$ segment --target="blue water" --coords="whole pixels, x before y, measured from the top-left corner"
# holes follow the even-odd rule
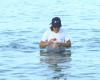
[[[0,80],[100,80],[100,1],[98,0],[46,0],[8,0],[10,1],[4,0],[0,0]],[[49,54],[44,52],[41,52],[39,48],[39,42],[44,31],[50,27],[49,22],[50,24],[51,18],[56,16],[60,17],[62,21],[63,27],[69,31],[72,43],[72,47],[64,53],[63,54],[59,54],[53,53]],[[72,55],[70,56],[65,53],[69,53]]]

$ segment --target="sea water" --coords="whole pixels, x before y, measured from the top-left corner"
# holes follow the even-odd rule
[[[98,0],[46,0],[8,0],[10,1],[4,0],[0,0],[0,80],[100,80],[100,1]],[[69,32],[72,44],[72,47],[66,50],[66,52],[60,53],[49,53],[49,54],[44,51],[43,53],[39,47],[39,43],[43,34],[48,28],[49,30],[51,19],[56,16],[57,16],[61,18],[62,22],[62,26],[65,30]]]

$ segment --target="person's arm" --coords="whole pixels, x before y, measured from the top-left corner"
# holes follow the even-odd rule
[[[69,33],[66,33],[65,31],[65,40],[63,46],[67,48],[71,47],[71,42],[70,38]]]
[[[53,44],[52,38],[50,41],[41,41],[40,44],[40,48],[45,48],[45,47]]]
[[[40,44],[40,48],[46,48],[44,47],[48,46],[48,42],[41,41]]]
[[[69,40],[64,43],[61,43],[61,46],[68,48],[71,47],[71,41]]]
[[[48,42],[48,32],[47,31],[45,32],[44,33],[41,40],[39,46],[40,44],[40,48],[45,48],[48,44],[47,40]]]
[[[71,48],[69,47],[71,47],[71,41],[69,40],[67,41],[62,43],[61,41],[61,43],[57,43],[59,47]]]

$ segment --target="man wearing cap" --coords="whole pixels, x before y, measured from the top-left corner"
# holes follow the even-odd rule
[[[43,35],[43,36],[40,42],[40,48],[45,48],[49,46],[50,46],[54,48],[58,48],[62,47],[67,48],[71,47],[71,42],[68,34],[65,30],[61,28],[62,24],[61,26],[61,21],[59,17],[54,17],[52,20],[50,30],[45,32]]]

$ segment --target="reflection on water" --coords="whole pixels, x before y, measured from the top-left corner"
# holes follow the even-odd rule
[[[48,66],[48,71],[52,70],[53,72],[53,74],[51,78],[53,79],[51,80],[67,80],[67,73],[64,72],[65,70],[70,68],[69,62],[71,61],[71,50],[67,50],[62,52],[55,53],[51,52],[49,53],[42,50],[41,49],[40,54],[41,58],[40,59],[41,63],[45,63],[43,64]]]

